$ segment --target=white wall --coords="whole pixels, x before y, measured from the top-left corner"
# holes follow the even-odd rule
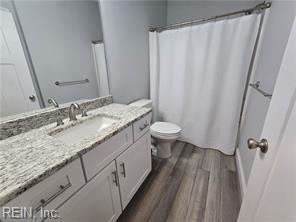
[[[63,103],[80,99],[99,97],[98,90],[91,41],[102,40],[98,3],[94,1],[61,1],[57,0],[45,1],[35,1],[15,0],[16,7],[32,59],[36,74],[45,103],[49,97],[56,99],[59,103]],[[55,86],[54,81],[67,81],[84,79],[88,78],[91,83],[71,86]]]
[[[144,1],[101,1],[101,11],[102,25],[105,42],[110,92],[113,96],[115,102],[128,103],[140,98],[149,98],[149,57],[148,34],[148,28],[158,26],[165,25],[166,19],[166,2],[164,1],[142,0]]]
[[[172,24],[196,19],[204,17],[214,16],[243,9],[251,8],[258,4],[258,0],[249,1],[247,0],[237,1],[229,0],[231,1],[203,0],[188,1],[186,0],[168,0],[167,5],[167,24]]]

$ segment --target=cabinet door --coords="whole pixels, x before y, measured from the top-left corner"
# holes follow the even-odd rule
[[[148,132],[117,158],[116,161],[119,176],[119,180],[121,195],[122,205],[123,209],[124,209],[151,170],[151,142],[150,133]]]
[[[58,211],[60,217],[60,221],[65,222],[111,222],[116,221],[121,212],[120,197],[119,192],[117,175],[115,161],[113,161],[89,182],[77,193],[61,206]],[[53,219],[52,221],[58,221]]]

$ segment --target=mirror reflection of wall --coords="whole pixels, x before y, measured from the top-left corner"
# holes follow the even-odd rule
[[[1,2],[1,19],[1,27],[3,35],[1,37],[1,55],[7,55],[1,57],[1,117],[15,114],[51,105],[47,102],[49,98],[54,98],[59,104],[84,99],[89,99],[109,94],[109,90],[105,54],[98,2],[90,0],[77,1],[75,0],[52,0],[48,1],[22,0],[7,0]],[[12,52],[6,54],[2,52]]]
[[[97,79],[99,87],[99,95],[108,95],[109,93],[109,88],[108,79],[106,62],[105,49],[104,42],[102,41],[93,41],[93,45],[92,43],[93,48],[94,60],[96,69]]]

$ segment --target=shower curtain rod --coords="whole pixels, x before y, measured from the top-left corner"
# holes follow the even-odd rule
[[[271,2],[265,2],[261,3],[252,8],[238,11],[224,14],[216,16],[202,18],[195,20],[179,23],[165,26],[153,28],[150,28],[149,31],[154,32],[161,32],[165,30],[170,29],[179,28],[185,26],[189,26],[194,24],[201,23],[208,21],[214,20],[225,17],[236,15],[240,14],[249,15],[256,11],[261,11],[271,7]]]

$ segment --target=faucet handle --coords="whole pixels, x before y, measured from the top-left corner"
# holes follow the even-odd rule
[[[87,110],[88,109],[84,108],[81,113],[81,116],[84,117],[88,116],[87,111]]]
[[[56,108],[60,107],[59,106],[57,102],[55,102],[57,101],[52,98],[49,98],[48,101],[49,104],[51,104]]]
[[[64,123],[62,119],[63,118],[58,117],[57,120],[57,126],[64,125]]]

